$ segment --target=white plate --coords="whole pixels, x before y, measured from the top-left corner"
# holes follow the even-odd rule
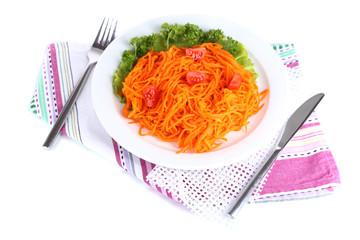
[[[123,147],[139,157],[156,164],[172,168],[185,169],[204,169],[224,166],[236,162],[246,157],[275,135],[283,121],[284,111],[284,103],[286,99],[286,74],[280,59],[270,45],[242,26],[227,20],[201,15],[182,15],[176,16],[162,17],[150,20],[132,29],[115,39],[102,55],[94,71],[92,83],[92,94],[95,110],[100,121],[107,132],[114,139]],[[269,87],[270,92],[265,101],[265,107],[256,115],[251,118],[247,134],[243,131],[232,132],[227,135],[228,141],[214,151],[203,153],[175,153],[178,149],[176,143],[163,142],[152,136],[139,136],[137,124],[128,124],[129,120],[122,116],[121,111],[123,106],[113,93],[112,84],[113,75],[121,61],[122,52],[130,47],[129,42],[132,37],[146,35],[159,32],[163,22],[184,24],[189,23],[196,24],[205,31],[211,29],[223,29],[225,36],[230,36],[244,44],[256,66],[256,70],[261,76],[257,79],[260,91]]]

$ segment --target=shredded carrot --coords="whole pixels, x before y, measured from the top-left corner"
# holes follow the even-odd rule
[[[246,132],[249,118],[258,112],[263,106],[261,102],[269,92],[268,88],[260,93],[253,77],[253,73],[242,67],[230,53],[222,49],[221,45],[214,43],[205,43],[197,47],[206,47],[206,55],[201,60],[195,60],[190,56],[186,56],[185,52],[187,48],[171,47],[168,51],[156,52],[150,51],[140,59],[126,78],[124,82],[123,93],[127,99],[127,103],[121,113],[133,123],[139,123],[139,135],[154,135],[163,141],[172,142],[177,142],[179,149],[176,153],[187,152],[201,153],[212,150],[220,146],[226,139],[225,135],[231,131],[238,131],[243,128]],[[159,99],[155,107],[149,108],[144,103],[144,90],[149,86],[156,86],[159,93]],[[191,86],[186,82],[186,73],[191,70],[206,73],[206,82]],[[241,76],[241,86],[237,89],[230,91],[227,87],[237,71]]]

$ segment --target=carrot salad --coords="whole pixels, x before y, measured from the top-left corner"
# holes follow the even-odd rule
[[[268,93],[268,89],[260,92],[251,72],[242,67],[230,53],[222,49],[222,45],[215,43],[205,43],[191,48],[185,48],[173,46],[166,51],[156,52],[152,50],[139,59],[133,69],[125,79],[122,93],[126,98],[126,104],[122,111],[123,115],[134,123],[139,123],[139,135],[154,135],[163,141],[172,142],[177,142],[179,149],[176,153],[189,152],[201,153],[212,150],[220,146],[226,140],[226,134],[232,131],[238,131],[243,128],[246,132],[249,118],[258,112],[263,106],[261,102]]]

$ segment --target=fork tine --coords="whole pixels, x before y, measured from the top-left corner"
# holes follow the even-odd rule
[[[104,41],[102,46],[104,49],[115,39],[115,35],[117,26],[117,20],[112,19],[111,22],[111,23],[108,29],[105,29],[108,31],[107,34],[106,40]],[[115,25],[114,23],[115,20]],[[105,36],[105,31],[104,34]],[[109,35],[112,34],[111,36]]]
[[[115,19],[115,24],[113,23],[114,21],[114,19],[109,19],[105,17],[102,22],[98,33],[92,46],[99,49],[104,50],[115,38],[116,29],[117,25],[117,21]],[[101,40],[98,39],[101,38]],[[111,36],[109,35],[112,34]]]
[[[107,33],[106,41],[104,42],[104,46],[107,47],[107,46],[110,42],[110,37],[109,39],[111,31],[111,27],[113,23],[114,20],[112,18],[110,26]],[[104,31],[104,35],[103,38],[105,36],[105,32]],[[108,22],[109,24],[110,19]]]
[[[107,30],[108,32],[108,27],[110,20],[108,19],[106,23],[105,29],[104,29],[101,41],[100,42],[100,46],[103,47],[104,47],[104,40]],[[105,44],[106,46],[106,43]]]
[[[110,42],[114,40],[115,39],[115,35],[117,26],[117,21],[116,19],[115,26],[114,27],[112,36]]]
[[[98,45],[99,39],[103,26],[104,23],[106,18],[104,18],[101,25],[96,37],[93,44],[94,47]]]
[[[104,18],[99,31],[93,44],[93,47],[103,50],[115,39],[115,35],[117,26],[117,22],[115,19],[115,24],[113,23],[114,21],[114,19],[110,19]],[[98,39],[101,37],[101,40]],[[111,36],[109,35],[112,34]],[[105,23],[105,27],[104,25]]]

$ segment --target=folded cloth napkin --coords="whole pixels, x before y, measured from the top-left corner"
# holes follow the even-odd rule
[[[272,147],[270,143],[251,156],[236,164],[216,169],[208,169],[193,171],[178,170],[156,165],[138,157],[120,146],[116,141],[109,136],[100,123],[93,108],[91,94],[91,75],[89,81],[86,85],[61,130],[62,134],[78,142],[109,159],[131,174],[166,196],[185,205],[193,212],[208,215],[216,215],[225,210],[234,199],[239,191],[251,177],[253,173],[261,162],[269,153]],[[261,182],[252,198],[251,202],[277,201],[287,199],[299,199],[331,193],[340,183],[339,173],[335,161],[327,144],[317,116],[313,113],[281,153],[272,168]],[[56,42],[48,45],[45,52],[40,72],[29,108],[31,112],[51,126],[56,120],[76,83],[80,78],[85,69],[87,62],[87,52],[91,45],[66,42]],[[289,76],[290,88],[301,76],[299,63],[293,44],[273,44],[272,46],[282,60]]]

